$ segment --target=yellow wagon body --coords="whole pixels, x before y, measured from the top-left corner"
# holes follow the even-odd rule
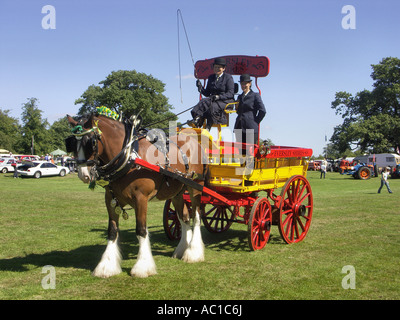
[[[180,132],[195,138],[202,145],[208,157],[208,161],[211,179],[209,183],[212,188],[219,191],[244,193],[249,192],[281,188],[291,176],[300,175],[307,177],[308,159],[312,154],[312,150],[302,148],[271,146],[268,154],[261,155],[258,150],[251,146],[239,143],[228,142],[224,142],[219,139],[215,141],[207,129],[196,128],[184,129]],[[242,155],[241,147],[247,147],[247,153]]]

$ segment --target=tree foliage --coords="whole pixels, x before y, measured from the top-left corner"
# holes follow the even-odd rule
[[[114,71],[98,84],[102,86],[91,85],[74,104],[82,104],[79,110],[80,115],[96,111],[96,107],[105,106],[118,113],[122,112],[126,116],[137,115],[139,112],[142,117],[144,125],[149,124],[166,119],[171,120],[175,120],[178,118],[169,110],[172,108],[168,103],[168,99],[163,95],[165,84],[150,75],[139,73],[134,70],[129,71],[124,70]],[[162,125],[166,126],[169,121],[164,121],[163,123],[159,123],[158,126]]]
[[[0,148],[8,150],[14,153],[19,144],[20,136],[20,126],[17,119],[10,116],[9,115],[10,110],[4,110],[4,111],[0,109]]]
[[[38,108],[38,99],[34,98],[29,98],[27,102],[22,105],[21,124],[19,123],[18,119],[14,118],[9,115],[9,110],[0,110],[0,148],[8,150],[15,154],[31,154],[44,155],[58,149],[65,150],[65,145],[64,140],[70,133],[70,128],[67,119],[63,118],[56,121],[50,126],[47,120],[42,118],[43,111]],[[32,141],[34,149],[32,149]]]
[[[332,106],[336,113],[342,116],[343,120],[342,124],[335,127],[334,132],[330,140],[336,152],[343,153],[349,150],[357,150],[361,152],[376,153],[394,152],[400,144],[400,59],[389,57],[383,59],[379,64],[371,66],[373,70],[371,77],[374,81],[372,91],[366,90],[359,92],[354,96],[347,92],[342,91],[336,93]]]
[[[37,98],[29,98],[27,102],[22,106],[23,111],[22,114],[21,147],[24,151],[28,151],[32,152],[31,148],[33,143],[34,148],[33,153],[45,153],[47,148],[48,141],[47,130],[49,126],[47,119],[42,119],[42,115],[43,111],[40,110],[37,105]]]

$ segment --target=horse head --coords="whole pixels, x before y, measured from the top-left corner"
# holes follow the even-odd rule
[[[100,107],[97,113],[93,113],[88,116],[84,116],[76,120],[67,115],[67,119],[72,127],[72,135],[66,139],[67,152],[73,152],[78,164],[78,173],[79,177],[83,182],[88,183],[92,181],[96,178],[93,174],[95,170],[92,171],[93,166],[97,166],[97,169],[113,165],[119,160],[114,160],[124,147],[124,139],[126,135],[125,125],[121,120],[117,121],[118,116],[115,112],[111,115],[103,112],[110,112],[109,108]],[[132,116],[130,122],[135,129],[139,127],[141,123],[141,116]]]
[[[99,150],[98,140],[101,134],[98,127],[94,126],[95,120],[95,116],[93,113],[88,116],[83,116],[77,120],[73,119],[71,116],[67,115],[68,122],[72,127],[72,135],[65,139],[65,141],[67,152],[73,152],[78,165],[78,177],[85,183],[89,183],[93,177],[91,176],[89,167],[93,166],[96,160],[96,154],[98,154]]]

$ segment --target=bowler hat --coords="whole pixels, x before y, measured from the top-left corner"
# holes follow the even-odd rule
[[[252,81],[249,74],[242,74],[240,77],[240,81],[238,82],[250,82]]]
[[[223,58],[215,58],[214,61],[214,63],[212,64],[217,65],[226,66],[226,60]]]

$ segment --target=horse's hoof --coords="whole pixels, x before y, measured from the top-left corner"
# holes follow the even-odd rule
[[[155,265],[156,264],[147,266],[140,262],[135,264],[130,273],[132,277],[143,278],[157,274],[156,267]]]
[[[119,266],[115,268],[111,268],[111,269],[107,266],[99,264],[96,268],[92,273],[93,276],[103,278],[108,278],[118,274],[122,272],[121,268]]]
[[[203,248],[198,248],[197,250],[190,248],[188,248],[185,252],[183,256],[182,255],[182,260],[187,263],[195,263],[202,262],[205,260],[204,257],[204,250],[201,249]]]

